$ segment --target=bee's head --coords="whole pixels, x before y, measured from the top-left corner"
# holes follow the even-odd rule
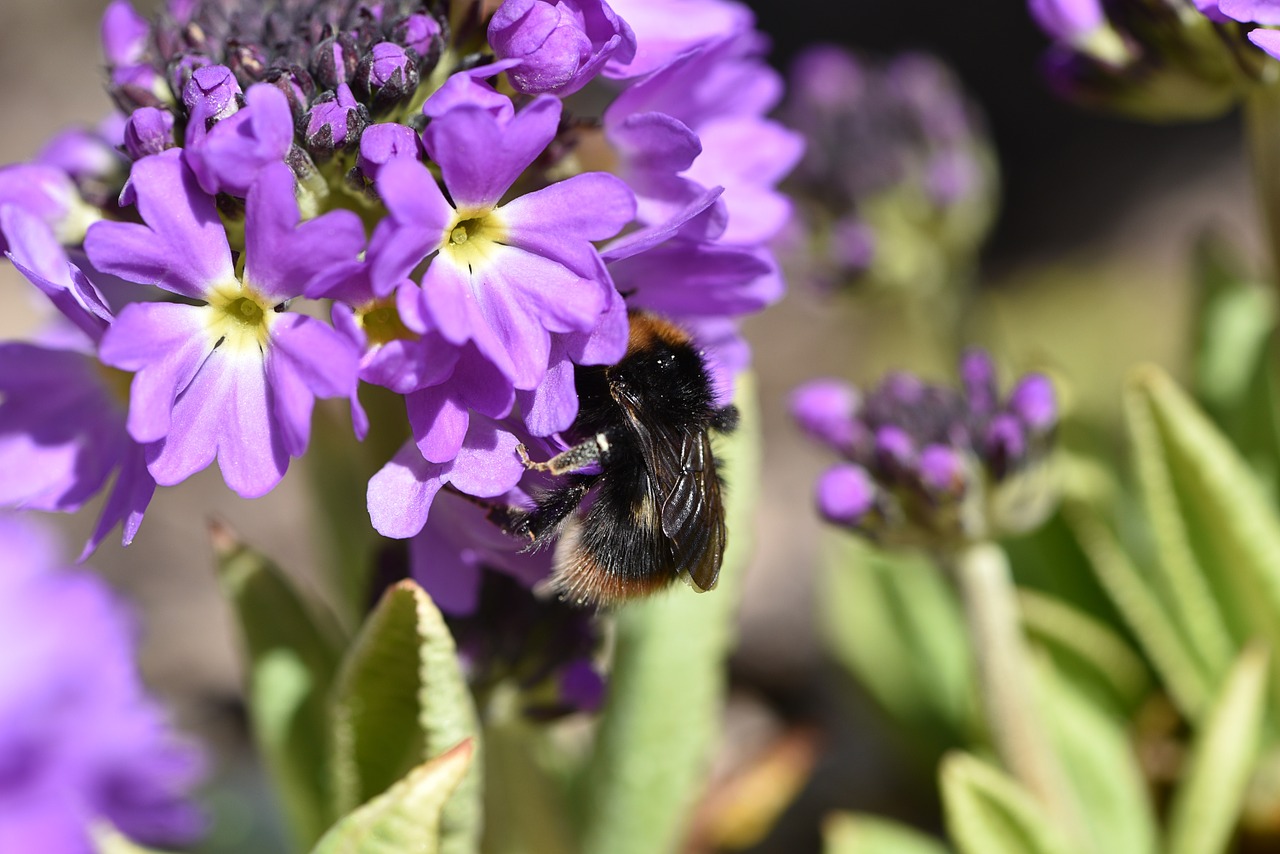
[[[623,359],[608,371],[608,380],[611,387],[625,390],[628,397],[639,402],[645,411],[656,417],[668,418],[680,422],[703,419],[711,409],[712,395],[710,382],[702,357],[687,334],[676,326],[648,315],[633,315],[628,350]]]

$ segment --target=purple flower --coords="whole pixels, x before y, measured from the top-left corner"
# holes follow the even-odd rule
[[[764,117],[777,104],[782,92],[781,78],[760,59],[760,42],[748,30],[705,43],[682,55],[624,90],[604,114],[606,134],[619,153],[621,174],[636,186],[642,221],[650,224],[668,219],[706,188],[722,187],[729,216],[722,242],[758,245],[776,236],[791,214],[790,203],[775,187],[798,161],[804,150],[803,137]]]
[[[330,265],[354,258],[363,245],[363,230],[354,214],[340,211],[300,224],[292,176],[284,164],[264,169],[247,197],[243,274],[238,276],[212,197],[203,192],[175,149],[136,162],[125,202],[135,203],[145,224],[99,222],[88,234],[85,247],[96,268],[134,282],[155,285],[200,303],[196,305],[173,303],[127,305],[104,338],[100,354],[105,363],[134,373],[127,427],[135,440],[147,444],[148,467],[159,484],[174,485],[217,459],[227,484],[241,496],[254,497],[270,491],[285,473],[289,458],[304,453],[315,397],[355,397],[358,355],[347,339],[313,318],[276,309],[303,292],[309,280]]]
[[[304,119],[306,144],[321,157],[331,154],[338,149],[354,147],[364,129],[369,123],[368,108],[357,102],[348,84],[340,83],[335,91],[325,93],[317,98]]]
[[[827,471],[817,483],[819,512],[829,521],[892,545],[909,545],[946,550],[972,540],[1025,531],[1043,521],[1057,499],[1049,458],[1058,416],[1052,387],[1043,375],[1026,375],[1002,403],[998,398],[993,362],[983,351],[968,351],[961,362],[962,391],[925,383],[910,374],[891,374],[865,396],[837,380],[816,380],[798,388],[792,397],[791,412],[808,434],[835,450],[844,460]]]
[[[145,692],[134,663],[136,628],[132,613],[96,576],[60,567],[51,537],[26,516],[0,515],[0,642],[6,651],[4,667],[0,668],[0,819],[0,848],[9,851],[87,854],[95,849],[90,839],[92,825],[103,820],[142,844],[179,844],[193,841],[203,828],[202,818],[186,798],[203,769],[199,752],[172,732],[163,709]]]
[[[99,364],[95,351],[112,317],[98,292],[69,260],[46,225],[16,207],[0,206],[0,229],[10,236],[9,258],[25,276],[44,292],[75,329],[42,343],[0,342],[0,469],[7,475],[0,482],[0,506],[74,512],[104,488],[114,473],[116,478],[84,553],[90,553],[116,524],[122,524],[124,544],[132,542],[156,485],[146,468],[143,450],[126,432],[127,376]]]
[[[636,41],[627,23],[619,18],[604,0],[506,0],[493,15],[488,28],[489,43],[498,59],[518,59],[519,63],[506,71],[515,90],[527,94],[552,94],[566,96],[580,89],[602,70],[606,62],[627,63],[635,57]]]
[[[174,138],[174,121],[172,113],[166,110],[152,107],[143,107],[134,111],[126,124],[124,144],[129,157],[135,160],[153,154],[157,154],[177,144]]]
[[[613,286],[591,241],[612,236],[634,216],[634,201],[625,183],[606,173],[583,173],[499,205],[501,197],[553,138],[562,108],[555,98],[541,95],[517,114],[480,103],[459,103],[431,120],[423,138],[428,153],[439,166],[449,200],[422,164],[401,159],[381,169],[377,186],[395,227],[385,252],[375,260],[372,278],[376,292],[386,293],[426,257],[434,253],[422,281],[422,313],[445,338],[459,345],[469,340],[519,389],[536,389],[546,372],[553,333],[591,332],[608,304]]]
[[[375,45],[361,61],[355,73],[356,91],[371,105],[371,109],[375,114],[385,112],[413,95],[419,83],[416,53],[398,44],[391,42],[382,42]]]
[[[268,84],[258,84],[251,87],[245,97],[245,106],[211,128],[208,133],[194,140],[188,139],[184,153],[185,161],[206,193],[224,192],[243,197],[265,167],[284,162],[293,142],[294,124],[286,96],[278,89]]]
[[[1214,0],[1201,0],[1195,4],[1199,10],[1212,20],[1219,22],[1235,21],[1247,24],[1257,24],[1263,27],[1280,25],[1280,2],[1274,0]],[[1274,58],[1280,58],[1280,31],[1259,28],[1249,31],[1248,36],[1250,41]]]

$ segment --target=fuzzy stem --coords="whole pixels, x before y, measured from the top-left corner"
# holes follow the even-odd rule
[[[967,546],[954,557],[953,568],[962,596],[971,642],[976,659],[982,707],[995,748],[1003,764],[1069,833],[1075,829],[1074,811],[1061,767],[1054,751],[1037,706],[1030,655],[1021,630],[1014,584],[1005,552],[995,543],[983,542]]]

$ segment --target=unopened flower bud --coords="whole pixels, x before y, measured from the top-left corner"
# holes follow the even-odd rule
[[[966,491],[966,467],[963,459],[958,452],[949,446],[938,444],[929,444],[919,454],[918,469],[921,483],[929,494],[938,497],[958,497]]]
[[[225,66],[217,65],[199,68],[194,71],[183,92],[183,101],[194,121],[198,118],[210,125],[228,117],[239,109],[238,96],[242,95],[242,89],[230,69]]]
[[[1057,404],[1053,386],[1046,376],[1038,374],[1032,374],[1023,378],[1011,393],[1009,404],[1011,410],[1028,428],[1037,433],[1046,433],[1055,426],[1057,419]]]
[[[376,181],[379,169],[391,161],[402,158],[418,159],[421,153],[421,140],[417,133],[407,126],[392,122],[370,125],[362,135],[357,165],[368,182]]]
[[[859,394],[850,384],[832,379],[817,379],[804,384],[792,393],[790,404],[791,412],[802,428],[812,436],[837,448],[847,448],[851,446],[857,432],[854,419],[859,405]]]
[[[346,84],[340,84],[336,92],[326,92],[317,97],[305,119],[305,136],[307,148],[319,160],[325,159],[339,149],[354,146],[369,123],[368,110],[358,102]]]
[[[339,85],[345,84],[352,79],[360,60],[358,49],[353,39],[346,33],[323,40],[315,49],[312,56],[310,70],[318,86],[330,90],[336,90]]]
[[[355,89],[357,94],[369,104],[373,114],[384,112],[412,96],[418,86],[419,78],[416,55],[412,51],[392,42],[382,42],[375,45],[361,61],[355,73]]]
[[[225,62],[241,86],[245,88],[264,79],[270,59],[266,51],[261,45],[232,40],[227,46]]]
[[[563,96],[575,92],[592,79],[611,57],[626,62],[635,57],[636,39],[626,23],[619,18],[603,0],[506,0],[493,15],[488,30],[489,41],[498,59],[519,59],[520,64],[508,70],[508,77],[516,90],[528,94],[554,93]]]
[[[410,14],[394,24],[391,29],[391,40],[404,47],[413,50],[422,63],[433,65],[441,50],[443,33],[441,25],[433,16],[424,13]]]
[[[819,510],[825,518],[834,523],[847,526],[857,526],[875,509],[877,488],[867,471],[860,466],[849,464],[842,464],[830,468],[820,476],[817,486],[817,502]]]
[[[315,93],[315,85],[309,73],[298,64],[287,67],[276,66],[268,69],[262,80],[275,87],[284,93],[295,121],[299,121],[309,108],[311,100]]]
[[[150,107],[137,109],[131,114],[125,127],[124,140],[125,149],[131,159],[136,160],[149,155],[157,154],[177,144],[174,135],[174,117],[169,111]]]

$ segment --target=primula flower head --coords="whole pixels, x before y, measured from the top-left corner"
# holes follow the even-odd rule
[[[853,287],[930,298],[968,276],[994,217],[997,178],[991,147],[977,109],[966,97],[956,77],[942,62],[922,54],[909,53],[878,61],[831,44],[808,47],[795,59],[790,72],[790,91],[782,116],[808,140],[805,154],[789,181],[801,211],[787,242],[795,246],[796,265],[814,282],[826,288]]]
[[[0,850],[49,854],[89,854],[96,849],[89,836],[94,825],[105,821],[143,845],[168,845],[192,842],[202,829],[203,819],[186,797],[201,774],[202,758],[194,746],[180,739],[170,727],[163,709],[144,690],[134,662],[137,630],[130,610],[94,575],[61,567],[52,535],[27,516],[0,513],[0,641],[6,653],[0,677]]]
[[[359,383],[380,385],[401,398],[404,413],[378,408],[378,446],[402,448],[368,484],[370,522],[385,536],[408,538],[420,533],[441,490],[488,500],[517,489],[525,472],[514,446],[539,441],[555,446],[577,417],[576,366],[616,363],[626,349],[629,308],[661,312],[695,335],[723,397],[749,357],[736,320],[779,298],[783,279],[766,243],[783,227],[791,207],[775,186],[798,158],[804,141],[766,116],[781,97],[781,78],[762,61],[763,45],[747,7],[725,0],[625,5],[626,15],[604,0],[509,0],[505,3],[324,0],[169,0],[150,20],[115,0],[102,21],[109,93],[121,112],[94,134],[66,138],[44,159],[0,171],[0,210],[11,206],[49,232],[43,267],[15,259],[91,339],[78,355],[55,358],[112,378],[112,420],[80,418],[93,435],[52,435],[40,408],[23,408],[14,376],[0,413],[12,417],[0,454],[37,446],[60,461],[34,491],[0,487],[4,502],[72,511],[119,470],[103,524],[122,520],[129,539],[156,484],[174,485],[217,460],[227,485],[244,497],[264,495],[307,448],[315,399],[347,398],[358,436],[370,426],[357,398]]]
[[[1052,383],[1042,374],[1025,375],[1002,401],[998,393],[994,366],[986,352],[974,350],[961,359],[961,389],[929,384],[910,374],[891,374],[865,395],[839,380],[816,379],[795,390],[791,404],[793,415],[806,432],[845,458],[822,475],[816,489],[818,508],[828,521],[890,545],[913,545],[946,552],[969,542],[1025,531],[1040,523],[1057,501],[1050,456],[1059,414]]]

